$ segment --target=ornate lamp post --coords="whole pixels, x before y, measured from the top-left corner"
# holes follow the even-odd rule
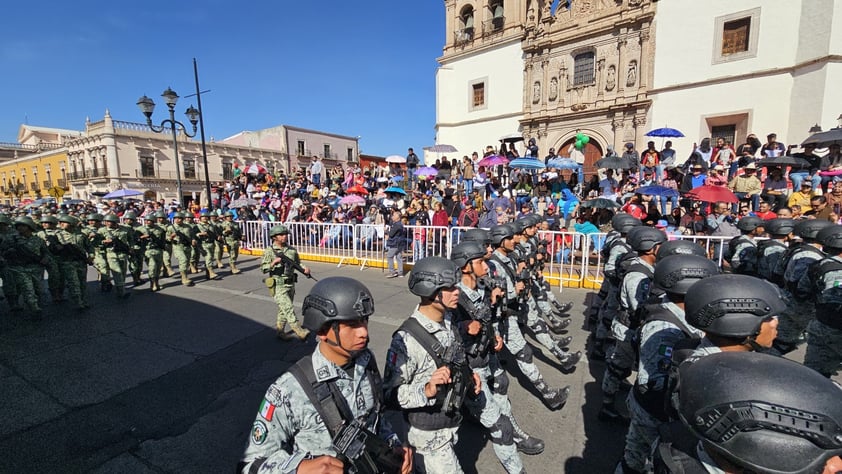
[[[152,125],[152,116],[155,106],[155,104],[153,100],[144,95],[138,100],[137,105],[146,117],[148,126],[156,133],[161,133],[168,129],[172,132],[176,170],[176,175],[178,199],[179,204],[183,204],[183,197],[178,150],[177,134],[179,126],[187,137],[191,138],[195,136],[197,131],[197,125],[199,118],[199,111],[191,105],[185,112],[192,126],[192,134],[190,134],[184,124],[175,120],[175,116],[174,109],[179,97],[170,87],[161,94],[169,110],[170,118],[163,120],[159,126]]]

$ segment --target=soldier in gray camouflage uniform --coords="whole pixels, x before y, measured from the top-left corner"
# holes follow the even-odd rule
[[[726,268],[730,268],[732,272],[742,274],[757,276],[757,247],[756,238],[763,235],[764,231],[764,221],[760,217],[754,216],[747,216],[740,219],[736,225],[742,234],[729,240],[728,248],[726,256],[723,260],[723,264]]]
[[[828,257],[812,265],[799,283],[799,289],[814,297],[816,318],[808,323],[808,341],[804,364],[829,378],[837,372],[842,364],[842,226],[835,225],[821,230],[817,237]]]
[[[460,271],[452,261],[439,257],[428,257],[418,261],[411,272],[408,281],[410,291],[421,298],[421,302],[415,311],[394,334],[389,348],[384,374],[385,396],[391,407],[402,410],[409,425],[408,443],[416,449],[415,463],[419,471],[434,474],[458,474],[463,473],[454,449],[457,439],[456,434],[462,419],[459,409],[449,410],[443,405],[453,380],[450,367],[467,366],[462,342],[451,320],[451,311],[457,307],[459,292],[457,284]],[[469,372],[474,384],[472,394],[478,394],[481,389],[481,382],[476,374]],[[434,347],[431,340],[437,341]]]
[[[400,442],[383,416],[382,385],[374,356],[368,348],[368,319],[374,312],[373,300],[369,291],[362,283],[347,277],[330,277],[317,282],[303,303],[304,326],[317,334],[318,345],[312,354],[299,361],[269,387],[259,408],[238,472],[245,473],[342,473],[344,460],[340,459],[333,442],[338,431],[352,422],[351,417],[370,432],[377,434],[396,451],[395,455],[402,461],[401,472],[407,474],[412,470],[411,450],[400,447]],[[314,395],[321,392],[320,388],[327,388],[327,393],[340,393],[344,403],[333,401],[336,421],[321,397]],[[312,402],[313,398],[322,402],[317,406]]]
[[[777,263],[784,254],[793,236],[795,221],[789,218],[776,218],[765,222],[764,229],[770,237],[757,243],[757,276],[765,280],[771,281],[773,270]]]

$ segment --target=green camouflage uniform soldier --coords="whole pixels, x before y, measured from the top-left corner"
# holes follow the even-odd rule
[[[122,227],[126,230],[129,235],[130,239],[133,243],[131,249],[128,260],[128,271],[131,275],[135,286],[143,285],[145,282],[141,276],[142,272],[145,249],[144,250],[145,241],[140,239],[140,226],[137,220],[137,214],[133,211],[127,211],[123,216],[125,223]]]
[[[215,280],[221,278],[213,271],[216,264],[216,245],[219,235],[215,226],[210,221],[210,214],[204,211],[200,216],[200,221],[196,227],[197,232],[196,235],[204,258],[206,278]]]
[[[0,257],[0,277],[3,283],[3,293],[11,308],[16,310],[19,306],[18,297],[18,293],[13,276],[10,270],[9,263],[4,257]],[[17,232],[11,227],[12,221],[6,214],[0,214],[0,255],[4,254],[6,249],[11,243]]]
[[[123,227],[119,225],[119,218],[114,214],[109,214],[102,219],[106,226],[97,231],[103,238],[102,243],[105,247],[107,264],[116,289],[116,296],[121,299],[131,295],[125,291],[125,282],[128,266],[128,258],[133,243],[129,234]]]
[[[63,215],[58,218],[60,230],[55,234],[61,249],[58,260],[59,267],[64,277],[64,281],[71,300],[76,304],[76,308],[81,310],[89,308],[87,289],[87,266],[91,261],[92,246],[89,240],[80,232],[76,228],[79,221],[73,216]]]
[[[103,237],[98,233],[102,226],[103,215],[96,213],[92,213],[87,216],[87,226],[83,229],[83,233],[87,236],[92,245],[93,251],[93,266],[98,271],[101,291],[106,292],[110,291],[113,287],[109,273],[106,257],[106,250],[102,243]]]
[[[294,285],[297,279],[294,267],[286,262],[279,255],[283,255],[296,264],[300,265],[300,260],[297,250],[287,245],[289,230],[285,225],[276,225],[270,229],[269,234],[272,245],[264,251],[261,266],[262,272],[269,274],[265,281],[268,288],[279,308],[277,316],[276,327],[279,338],[287,338],[283,325],[288,325],[295,335],[302,340],[310,333],[301,326],[294,314],[293,307],[293,301],[295,290]],[[309,268],[304,267],[305,276],[310,274]]]
[[[182,213],[184,217],[184,224],[190,227],[193,236],[193,241],[190,259],[189,260],[189,269],[192,274],[196,274],[199,273],[198,266],[202,252],[202,248],[197,238],[195,237],[198,232],[198,228],[195,222],[195,217],[190,211],[183,211]]]
[[[58,219],[52,215],[44,215],[40,220],[41,229],[35,234],[44,241],[52,257],[46,268],[48,279],[48,285],[53,303],[58,303],[65,300],[63,295],[65,286],[63,274],[59,268],[58,259],[58,243],[56,235],[58,231],[57,227],[58,223]]]
[[[220,226],[222,230],[221,234],[228,249],[229,263],[232,275],[242,273],[236,266],[239,253],[240,242],[242,238],[242,231],[237,223],[233,219],[234,215],[231,211],[225,213],[225,219]]]
[[[181,212],[174,214],[173,223],[168,226],[166,232],[168,241],[172,244],[172,252],[178,262],[182,285],[193,286],[193,282],[188,277],[193,246],[196,241],[192,227],[184,223],[185,213]]]
[[[12,240],[4,256],[10,263],[11,272],[16,286],[23,299],[24,304],[36,317],[40,317],[42,313],[39,303],[39,297],[42,290],[42,285],[44,269],[51,260],[49,251],[43,240],[35,235],[39,227],[30,217],[19,217],[13,222],[18,233]]]
[[[153,292],[161,290],[159,281],[164,264],[163,259],[164,250],[168,244],[166,237],[166,228],[156,222],[166,221],[166,216],[163,212],[159,211],[151,215],[144,225],[138,228],[140,234],[140,239],[145,242],[145,257],[147,265],[147,271],[150,279],[151,289]]]
[[[212,212],[210,216],[211,220],[211,223],[214,227],[218,236],[215,242],[215,259],[217,264],[217,268],[220,269],[224,268],[222,261],[224,250],[224,240],[222,236],[222,221],[220,220],[221,214],[221,210],[217,210]]]
[[[171,265],[172,263],[172,243],[167,239],[163,248],[161,251],[161,258],[163,266],[163,275],[166,277],[172,277],[176,275]],[[163,211],[158,211],[155,215],[155,219],[158,226],[166,230],[170,223],[165,212]]]

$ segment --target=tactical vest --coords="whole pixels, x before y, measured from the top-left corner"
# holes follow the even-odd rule
[[[833,303],[817,302],[815,306],[816,308],[816,319],[827,326],[838,330],[842,330],[842,303]],[[838,272],[842,271],[842,262],[834,258],[826,258],[812,265],[810,269],[811,276],[810,280],[814,282],[818,281],[824,275],[831,272]],[[842,292],[842,288],[834,287],[828,288],[826,284],[825,287],[818,290],[822,293],[826,291],[834,291]]]
[[[757,243],[757,276],[764,279],[770,280],[774,269],[781,256],[780,256],[772,261],[771,258],[772,253],[771,250],[778,248],[783,250],[780,252],[775,252],[775,254],[780,253],[782,254],[786,252],[787,246],[779,240],[771,239],[765,239],[767,240],[762,240]]]
[[[490,308],[488,306],[480,307],[473,303],[466,292],[460,292],[459,297],[458,306],[456,312],[459,321],[478,321],[481,326],[480,332],[476,335],[468,335],[468,340],[463,342],[466,349],[466,357],[471,368],[477,368],[482,367],[488,364],[488,354],[495,342]]]

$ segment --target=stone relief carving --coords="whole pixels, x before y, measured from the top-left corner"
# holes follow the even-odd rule
[[[533,97],[532,101],[534,105],[540,102],[541,98],[541,85],[540,81],[535,81],[533,85]]]
[[[635,85],[637,81],[637,66],[638,64],[636,60],[631,60],[628,65],[628,69],[626,82],[626,86],[630,87]]]
[[[590,14],[593,10],[593,2],[590,0],[577,0],[573,2],[573,6],[577,15],[585,15]]]
[[[639,6],[642,2],[642,0],[629,0],[629,6],[634,7]]]
[[[608,67],[606,77],[606,82],[605,91],[611,91],[615,89],[616,83],[616,66],[612,64]]]
[[[550,101],[554,101],[557,99],[558,95],[558,80],[556,77],[552,77],[550,81],[549,90],[549,94],[548,98]]]

